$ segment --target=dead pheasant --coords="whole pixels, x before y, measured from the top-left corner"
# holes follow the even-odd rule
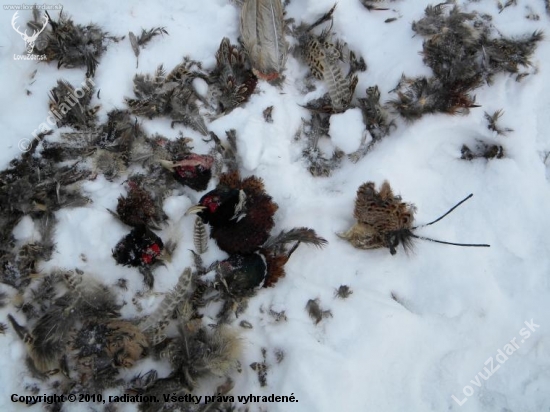
[[[373,182],[367,182],[359,187],[355,203],[354,216],[357,221],[351,229],[338,236],[347,240],[355,247],[361,249],[373,249],[385,247],[389,248],[392,255],[396,254],[396,248],[400,243],[406,251],[412,248],[413,239],[418,239],[459,246],[482,247],[490,247],[485,244],[464,244],[452,243],[419,236],[413,233],[415,229],[431,225],[439,221],[472,196],[470,195],[452,208],[444,215],[432,222],[421,226],[413,226],[414,216],[416,209],[412,204],[402,202],[401,197],[394,195],[388,182],[386,180],[378,192]]]
[[[199,191],[205,190],[212,176],[212,168],[214,161],[214,157],[207,155],[200,155],[192,153],[182,156],[179,160],[173,161],[160,160],[161,165],[172,172],[175,179],[184,186],[188,186],[194,190]]]
[[[133,230],[117,243],[113,251],[113,256],[117,263],[122,265],[129,266],[138,267],[144,277],[144,281],[147,286],[152,288],[154,283],[154,278],[151,270],[167,256],[168,250],[165,250],[165,245],[161,238],[159,237],[146,226],[142,225],[133,228]]]
[[[225,323],[233,312],[237,316],[246,308],[248,299],[255,295],[257,291],[263,287],[273,287],[281,278],[285,277],[285,265],[300,244],[312,245],[322,249],[327,243],[325,239],[317,235],[314,230],[304,227],[300,227],[285,231],[281,231],[279,235],[270,238],[253,253],[233,253],[226,259],[212,264],[207,268],[202,268],[202,274],[214,270],[216,274],[214,282],[199,281],[196,286],[192,301],[197,307],[205,306],[208,301],[222,299],[224,303],[217,316],[220,323]],[[205,300],[204,296],[215,290],[219,291]]]
[[[209,223],[211,230],[211,237],[215,239],[219,248],[230,254],[239,253],[246,254],[254,252],[269,238],[269,234],[274,225],[273,217],[278,207],[265,191],[263,181],[255,176],[241,179],[238,171],[220,175],[220,182],[215,189],[207,193],[200,199],[199,204],[190,208],[185,214],[194,213],[201,217],[204,223]]]
[[[328,242],[323,238],[318,236],[313,229],[302,227],[282,232],[277,236],[271,238],[255,253],[244,255],[235,254],[223,261],[218,266],[219,280],[229,294],[240,297],[246,296],[258,287],[272,287],[285,275],[284,266],[297,248],[301,243],[315,246],[322,249]],[[292,247],[286,247],[292,243]]]

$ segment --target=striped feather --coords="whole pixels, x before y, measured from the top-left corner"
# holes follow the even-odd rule
[[[194,228],[194,244],[197,254],[202,254],[206,252],[208,248],[208,236],[205,225],[202,221],[202,219],[197,217],[195,221]]]
[[[147,334],[153,342],[159,343],[158,341],[161,337],[161,333],[168,323],[167,319],[172,315],[179,304],[183,301],[190,286],[192,278],[191,268],[186,268],[180,276],[175,288],[167,294],[157,309],[143,321],[139,325],[142,332],[147,333]]]
[[[350,83],[348,79],[344,77],[337,61],[333,59],[325,58],[323,77],[328,87],[333,109],[336,111],[340,111],[345,109],[349,103],[350,99]]]

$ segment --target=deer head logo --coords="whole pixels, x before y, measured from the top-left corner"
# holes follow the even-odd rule
[[[12,26],[17,33],[20,34],[23,39],[26,43],[26,49],[27,53],[31,54],[34,48],[35,42],[41,32],[44,31],[49,20],[46,14],[44,16],[44,23],[43,27],[39,30],[35,30],[32,36],[27,35],[26,30],[23,34],[19,29],[19,27],[16,27],[16,21],[18,17],[18,12],[15,13],[12,19]]]

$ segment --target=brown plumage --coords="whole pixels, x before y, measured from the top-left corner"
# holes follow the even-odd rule
[[[112,359],[115,366],[124,367],[131,367],[138,360],[144,356],[149,345],[144,333],[135,325],[125,320],[113,320],[106,323],[106,327],[107,331],[106,336],[105,354]]]
[[[351,103],[358,79],[353,72],[366,70],[366,62],[361,58],[357,58],[356,54],[349,50],[346,44],[335,39],[330,28],[324,30],[318,35],[313,33],[313,29],[320,25],[332,20],[336,4],[331,9],[311,25],[303,23],[295,29],[298,39],[298,44],[294,52],[305,61],[314,77],[325,81],[328,88],[328,96],[309,103],[307,107],[317,112],[334,113],[345,111]],[[340,63],[350,64],[348,74],[343,73]]]
[[[297,248],[302,243],[322,248],[328,243],[324,238],[318,236],[314,230],[305,227],[301,227],[282,232],[278,235],[269,239],[256,253],[244,255],[240,254],[234,254],[217,265],[219,280],[226,288],[228,293],[235,297],[244,297],[253,295],[255,288],[262,287],[272,287],[281,278],[285,276],[284,266]],[[291,247],[287,246],[292,243]]]
[[[269,239],[258,251],[248,254],[233,254],[228,258],[218,263],[215,267],[217,273],[215,285],[220,291],[225,303],[218,315],[221,322],[227,321],[231,311],[235,310],[236,315],[246,307],[246,299],[255,295],[256,291],[262,287],[273,287],[285,274],[284,267],[293,253],[301,243],[312,245],[322,249],[328,242],[323,238],[318,236],[314,230],[305,227],[301,227],[282,232],[278,235]]]
[[[122,196],[118,198],[118,202],[116,211],[119,218],[122,222],[130,226],[135,227],[142,225],[149,225],[154,224],[163,219],[164,215],[160,204],[154,200],[150,193],[139,186],[139,184],[135,181],[131,179],[128,183],[128,193],[126,197]]]
[[[359,187],[355,203],[354,216],[357,221],[351,229],[339,236],[349,241],[354,247],[362,249],[372,249],[384,247],[390,248],[391,253],[395,255],[395,246],[392,242],[392,234],[405,230],[411,230],[414,219],[415,206],[402,202],[401,197],[394,195],[388,182],[385,181],[378,192],[373,182],[367,182]]]
[[[429,226],[441,220],[463,203],[471,198],[473,193],[466,197],[437,219],[429,223],[419,226],[412,226],[416,209],[414,205],[402,202],[401,197],[394,195],[388,182],[385,181],[378,192],[373,182],[367,182],[359,187],[355,203],[354,216],[357,221],[351,229],[338,236],[347,240],[355,247],[361,249],[372,249],[384,247],[389,248],[392,255],[396,254],[396,248],[400,243],[406,251],[412,248],[414,238],[443,244],[468,247],[491,247],[487,244],[466,244],[443,241],[416,235],[413,231],[421,227]]]
[[[195,221],[193,237],[195,249],[196,253],[200,255],[206,252],[208,248],[208,233],[206,228],[204,224],[198,216]]]
[[[264,287],[271,287],[275,285],[279,279],[285,276],[284,266],[297,248],[301,243],[315,246],[322,249],[328,242],[317,234],[314,230],[304,227],[299,227],[286,231],[282,231],[276,236],[269,239],[262,247],[262,252],[266,258],[267,272]],[[288,247],[289,243],[293,243],[292,247]]]
[[[241,180],[238,171],[221,175],[217,188],[209,192],[202,197],[198,205],[187,211],[195,213],[211,226],[211,238],[215,239],[219,248],[229,253],[251,253],[258,249],[269,238],[269,234],[274,225],[273,215],[279,207],[264,190],[264,185],[261,179],[253,176]]]
[[[78,130],[90,128],[96,125],[96,112],[99,110],[100,106],[91,107],[90,105],[94,92],[94,83],[89,80],[81,84],[82,87],[76,88],[70,83],[64,80],[58,80],[57,84],[50,92],[50,111],[55,114],[56,123],[58,127],[69,125]]]
[[[159,66],[153,75],[145,74],[137,74],[134,78],[134,87],[135,99],[127,98],[126,101],[132,113],[138,115],[147,117],[151,119],[160,116],[169,116],[172,120],[172,127],[179,122],[206,136],[208,132],[205,122],[201,115],[197,104],[199,97],[190,83],[197,77],[205,77],[200,71],[200,64],[187,58],[167,75],[162,65]]]
[[[165,340],[164,330],[169,323],[172,316],[177,309],[181,310],[189,307],[188,302],[189,294],[188,292],[193,279],[192,273],[190,268],[186,268],[181,274],[177,283],[172,290],[167,293],[155,311],[141,321],[139,325],[140,330],[148,337],[150,342],[155,346]]]
[[[119,319],[106,320],[102,319],[86,320],[81,328],[73,332],[68,346],[70,371],[75,371],[79,382],[99,388],[108,387],[115,383],[115,377],[118,373],[116,368],[129,368],[146,355],[149,344],[144,334],[131,322]],[[104,381],[107,376],[111,382]]]
[[[344,111],[350,105],[358,80],[357,76],[353,75],[345,76],[339,66],[339,60],[343,58],[336,44],[332,44],[329,39],[320,39],[313,36],[306,42],[303,54],[306,61],[313,75],[320,80],[325,80],[329,89],[330,105],[324,104],[322,101],[317,104],[318,108],[313,104],[312,108],[318,111],[327,112],[331,113]]]
[[[30,329],[19,324],[12,315],[7,316],[15,331],[27,346],[30,367],[39,374],[51,374],[57,372],[62,366],[62,358],[66,356],[69,345],[78,330],[83,330],[80,326],[80,321],[89,321],[94,319],[98,322],[107,323],[119,316],[119,307],[116,303],[115,294],[94,279],[76,269],[76,273],[72,271],[59,271],[56,276],[64,280],[69,291],[56,299]],[[89,342],[88,338],[82,342]]]
[[[211,74],[212,79],[219,95],[217,106],[218,111],[222,113],[228,113],[236,107],[247,101],[256,88],[257,78],[253,72],[246,52],[242,47],[231,44],[228,38],[223,38],[216,54],[216,67]]]

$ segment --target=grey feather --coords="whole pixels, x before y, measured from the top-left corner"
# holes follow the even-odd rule
[[[135,35],[131,30],[129,33],[129,39],[133,50],[136,57],[136,69],[138,66],[139,62],[138,58],[140,53],[137,37]]]
[[[325,246],[328,242],[323,238],[318,236],[314,230],[306,227],[299,227],[286,231],[281,231],[279,235],[271,238],[262,246],[267,249],[275,249],[283,251],[286,244],[293,242],[298,242],[312,245],[321,248]]]
[[[243,42],[245,47],[248,52],[256,75],[271,80],[277,78],[283,70],[286,63],[289,46],[284,37],[284,26],[283,7],[280,0],[246,0],[242,8],[240,25]]]
[[[165,328],[168,322],[167,319],[169,319],[176,309],[186,296],[186,292],[188,291],[191,284],[192,276],[191,268],[186,268],[180,276],[176,286],[165,297],[157,309],[149,316],[141,322],[139,326],[142,331],[149,335],[154,342],[159,343],[160,332]]]
[[[332,102],[332,106],[335,111],[344,110],[348,106],[351,99],[350,92],[350,81],[344,77],[342,71],[338,65],[337,60],[328,58],[328,56],[324,58],[326,63],[324,67],[323,77],[327,84],[329,89],[329,94]]]

